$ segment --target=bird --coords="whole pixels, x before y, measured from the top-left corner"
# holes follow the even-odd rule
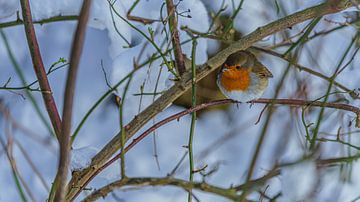
[[[272,73],[262,64],[258,61],[254,54],[248,51],[238,51],[228,56],[228,57],[221,67],[221,69],[217,76],[217,84],[220,90],[227,98],[240,102],[248,102],[252,101],[261,97],[265,91],[268,85],[268,80],[273,77]]]

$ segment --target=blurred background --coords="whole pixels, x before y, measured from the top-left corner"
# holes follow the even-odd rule
[[[198,111],[193,142],[195,169],[203,169],[194,175],[195,181],[202,181],[225,188],[246,182],[251,162],[256,159],[251,179],[257,179],[278,168],[281,172],[249,192],[248,201],[353,201],[360,200],[360,170],[359,154],[360,146],[359,129],[355,127],[355,114],[346,111],[311,107],[291,107],[277,104],[269,111],[261,104],[230,104]],[[92,9],[78,76],[73,115],[73,132],[93,105],[110,87],[123,79],[135,68],[139,68],[130,78],[124,82],[96,108],[81,128],[72,146],[72,170],[78,170],[89,164],[90,160],[119,130],[119,109],[114,98],[119,95],[123,100],[124,122],[129,122],[174,83],[173,78],[161,59],[156,59],[157,50],[140,34],[139,30],[149,36],[161,49],[169,60],[173,60],[168,24],[162,22],[168,16],[162,0],[142,1],[117,1],[112,9],[107,1],[93,1]],[[45,201],[57,170],[59,148],[50,124],[37,83],[27,86],[36,80],[24,32],[23,25],[15,25],[20,8],[18,0],[0,0],[0,27],[1,31],[0,50],[0,140],[0,201],[21,201],[14,176],[14,170],[25,190],[28,200]],[[327,102],[344,103],[358,107],[360,86],[359,51],[359,10],[355,7],[323,17],[316,23],[309,20],[265,38],[250,49],[273,74],[263,98],[286,98],[308,100],[323,100],[326,96]],[[219,1],[199,0],[175,0],[183,52],[190,59],[192,44],[188,33],[199,35],[196,57],[196,64],[202,64],[229,44],[261,26],[288,15],[323,2],[312,0],[257,0],[223,0]],[[189,162],[187,158],[187,145],[190,132],[191,114],[161,127],[138,144],[126,154],[126,170],[129,177],[164,177],[170,173],[177,178],[188,179]],[[77,16],[82,1],[60,1],[32,0],[31,5],[34,21],[40,21],[56,16],[64,16],[61,21],[37,24],[35,28],[45,66],[49,72],[49,79],[58,108],[62,111],[63,94],[70,50],[76,22],[71,16]],[[166,186],[116,190],[100,201],[187,201],[187,192],[178,188]],[[225,98],[216,86],[216,70],[197,84],[197,104]],[[191,106],[191,90],[182,96],[138,131],[137,136],[157,122]],[[116,162],[96,177],[77,200],[120,177],[120,163]],[[228,199],[194,190],[194,196],[200,201],[228,201]],[[310,150],[308,137],[316,131],[317,135],[316,149]],[[329,81],[337,69],[342,71],[335,77],[336,84]],[[118,15],[126,17],[136,30],[123,21]],[[136,17],[149,20],[147,24],[137,21]],[[257,146],[260,152],[258,156],[254,156]],[[306,35],[311,24],[315,27]]]

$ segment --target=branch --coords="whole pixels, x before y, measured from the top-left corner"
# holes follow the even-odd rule
[[[178,25],[175,13],[176,13],[176,9],[173,3],[173,0],[166,0],[167,11],[169,18],[169,28],[171,33],[171,37],[174,50],[175,62],[176,67],[180,75],[181,76],[186,70],[185,66],[184,57],[181,49],[179,36]]]
[[[53,98],[51,89],[44,66],[38,44],[33,24],[32,20],[31,11],[29,3],[29,0],[21,0],[20,3],[21,3],[22,13],[24,21],[25,32],[33,64],[34,69],[42,92],[42,96],[45,103],[46,108],[56,135],[59,140],[60,138],[61,124],[61,120],[58,112],[54,98]]]
[[[70,140],[72,116],[73,103],[74,97],[77,72],[79,64],[84,42],[87,22],[89,17],[91,2],[91,0],[84,0],[80,13],[79,19],[72,46],[70,58],[70,62],[64,96],[63,117],[62,115],[63,121],[61,126],[60,149],[60,159],[59,166],[55,181],[55,188],[56,192],[55,194],[54,201],[59,202],[64,201],[66,188],[65,189],[69,167]]]
[[[105,186],[95,191],[81,201],[85,202],[94,201],[100,198],[100,197],[104,198],[111,192],[117,189],[120,189],[126,186],[134,186],[138,187],[147,186],[167,186],[169,185],[177,187],[182,188],[188,191],[191,189],[196,189],[204,192],[211,193],[236,201],[240,199],[240,195],[236,194],[240,191],[252,189],[259,186],[263,185],[268,180],[281,174],[281,168],[295,165],[311,158],[311,156],[300,159],[294,162],[286,163],[276,166],[265,175],[259,178],[255,179],[243,184],[232,186],[229,188],[223,188],[208,184],[205,182],[191,182],[180,179],[173,178],[169,177],[161,178],[127,178],[116,181]],[[324,159],[318,159],[314,160],[317,166],[330,166],[334,164],[343,163],[348,163],[353,161],[359,159],[360,155],[355,155],[353,156]]]
[[[229,55],[237,51],[246,49],[256,42],[267,36],[312,18],[341,11],[352,6],[352,4],[342,5],[349,1],[341,0],[335,7],[333,3],[324,3],[293,14],[275,21],[257,29],[251,33],[245,36],[208,60],[207,64],[199,66],[197,74],[196,81],[200,80],[209,74],[222,64]],[[125,128],[126,130],[127,140],[131,139],[137,131],[157,114],[163,110],[184,93],[191,87],[191,72],[186,72],[179,81],[175,83],[175,85],[162,94],[159,98],[133,119]],[[120,139],[121,131],[92,159],[91,165],[79,172],[74,172],[71,181],[69,182],[67,199],[74,199],[84,186],[84,185],[96,171],[110,159],[113,154],[120,149]]]
[[[120,180],[116,181],[101,188],[94,192],[83,200],[83,202],[95,201],[97,199],[104,197],[115,189],[119,189],[125,186],[134,186],[138,187],[147,186],[163,186],[170,185],[181,188],[188,191],[188,190],[195,189],[210,193],[216,194],[235,201],[239,198],[234,188],[228,188],[228,189],[215,186],[208,184],[204,182],[196,182],[192,183],[188,181],[180,179],[166,177],[164,178],[127,178]]]

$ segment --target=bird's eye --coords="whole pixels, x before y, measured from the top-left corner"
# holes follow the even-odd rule
[[[240,70],[241,67],[239,66],[234,67],[238,70]]]

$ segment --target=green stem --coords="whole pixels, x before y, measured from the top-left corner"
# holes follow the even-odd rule
[[[234,12],[230,19],[230,20],[226,25],[224,30],[224,34],[228,33],[228,32],[233,26],[233,22],[236,17],[241,9],[244,2],[244,0],[241,0],[241,1],[238,6],[236,10]]]
[[[71,15],[67,16],[56,16],[41,20],[37,21],[34,21],[33,24],[39,24],[41,25],[54,22],[71,21],[73,21],[78,20],[78,16],[74,15]],[[3,23],[0,23],[0,28],[5,28],[14,26],[21,25],[25,22],[22,21],[24,20],[18,19],[17,20]]]
[[[134,10],[136,6],[139,2],[141,0],[135,0],[135,1],[128,11],[127,13],[129,14]]]
[[[191,124],[190,131],[188,146],[189,154],[189,180],[192,184],[193,180],[194,169],[193,150],[193,139],[195,127],[196,119],[196,112],[195,110],[192,114]],[[197,42],[196,39],[193,39],[192,56],[192,107],[196,107],[196,67],[195,58]],[[192,191],[193,190],[189,189],[188,200],[188,202],[192,202]]]
[[[121,173],[121,177],[122,179],[126,178],[125,167],[125,151],[124,153],[126,138],[126,134],[123,122],[123,109],[125,102],[126,95],[131,81],[133,77],[131,75],[127,82],[122,95],[121,99],[119,103],[119,114],[120,122],[119,120],[120,125],[121,135],[121,155],[120,159]]]

